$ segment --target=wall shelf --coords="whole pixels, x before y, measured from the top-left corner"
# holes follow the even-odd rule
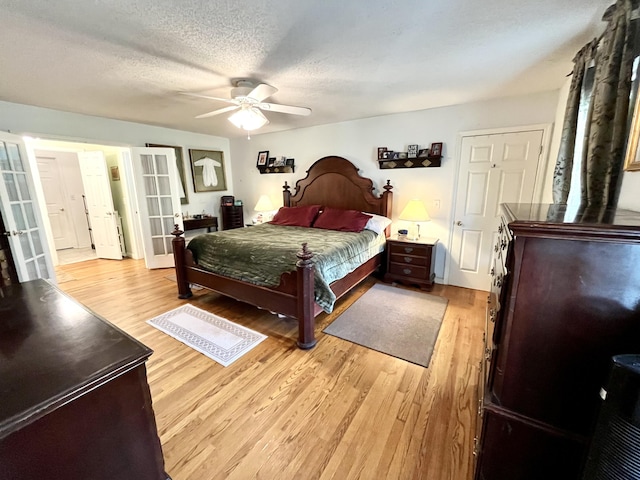
[[[286,165],[284,166],[261,167],[257,167],[260,173],[260,174],[281,173],[295,173],[295,165]]]
[[[441,166],[441,156],[436,157],[422,157],[414,158],[392,159],[388,159],[378,160],[380,170],[381,169],[389,169],[412,168],[439,167]]]

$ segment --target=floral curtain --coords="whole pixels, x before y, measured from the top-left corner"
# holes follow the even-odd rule
[[[634,55],[635,31],[631,26],[632,12],[640,0],[619,0],[608,9],[603,18],[608,24],[600,41],[589,42],[576,56],[571,88],[564,122],[560,148],[554,175],[553,188],[554,203],[563,204],[567,202],[570,188],[576,142],[583,142],[581,167],[581,205],[592,207],[615,206],[620,186],[620,175],[624,159],[628,129],[629,99]],[[595,63],[595,75],[593,91],[586,119],[584,138],[576,138],[578,114],[585,73],[592,59]]]

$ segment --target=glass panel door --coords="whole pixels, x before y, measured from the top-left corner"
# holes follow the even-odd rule
[[[0,208],[7,231],[3,233],[8,237],[20,282],[42,278],[54,278],[52,263],[49,255],[37,201],[33,193],[35,191],[25,147],[20,137],[8,134],[0,133],[0,172],[3,180],[0,184]]]
[[[173,267],[172,233],[177,223],[182,230],[182,219],[180,205],[178,174],[175,163],[174,150],[165,148],[132,148],[134,169],[136,180],[139,209],[144,240],[145,261],[148,268],[158,268]]]

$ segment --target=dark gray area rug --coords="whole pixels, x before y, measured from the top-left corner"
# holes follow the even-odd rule
[[[413,290],[404,289],[382,284],[376,284],[322,331],[329,334],[416,364],[428,367],[448,302],[445,298]]]

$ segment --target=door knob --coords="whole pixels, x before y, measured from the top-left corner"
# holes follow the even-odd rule
[[[65,209],[64,208],[60,208],[60,211],[65,211]]]
[[[457,221],[456,224],[458,226],[463,226],[463,225],[462,221]]]

